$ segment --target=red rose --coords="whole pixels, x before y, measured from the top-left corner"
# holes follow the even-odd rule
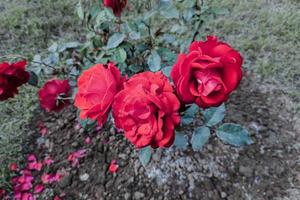
[[[112,9],[115,16],[119,17],[121,16],[121,12],[123,11],[126,6],[127,2],[127,0],[104,0],[103,3],[105,7],[110,7]]]
[[[0,63],[0,101],[2,101],[14,96],[14,94],[18,94],[18,90],[17,88],[28,81],[30,76],[28,72],[25,71],[26,63],[25,59],[24,61],[21,61],[10,64],[7,62]]]
[[[83,119],[89,118],[93,120],[97,120],[99,125],[102,126],[107,120],[108,116],[114,97],[121,88],[122,87],[123,79],[119,70],[113,63],[109,63],[108,65],[98,64],[90,68],[82,73],[78,80],[78,92],[75,98],[75,106],[81,110],[80,117]]]
[[[241,68],[243,60],[240,54],[229,45],[225,43],[218,41],[218,38],[213,36],[208,36],[206,41],[195,41],[190,46],[188,54],[180,54],[171,72],[171,77],[175,84],[177,92],[181,100],[185,103],[195,103],[199,106],[205,108],[213,106],[217,106],[228,99],[230,93],[236,89],[242,77],[242,70]]]
[[[124,85],[124,89],[117,94],[114,100],[113,107],[113,116],[115,120],[115,124],[117,128],[124,130],[126,138],[138,148],[142,148],[150,145],[154,148],[161,147],[168,147],[172,145],[174,141],[174,127],[180,123],[180,117],[178,111],[181,103],[173,92],[173,89],[169,82],[167,77],[160,72],[152,73],[154,72],[142,72],[144,73],[137,74],[130,78]]]
[[[69,97],[70,86],[68,80],[61,80],[53,79],[55,80],[50,80],[44,84],[44,85],[39,91],[39,98],[41,107],[45,109],[45,110],[49,112],[51,111],[55,111],[57,112],[61,110],[65,107],[70,104],[70,102],[67,98]]]

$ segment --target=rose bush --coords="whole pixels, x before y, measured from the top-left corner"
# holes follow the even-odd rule
[[[81,119],[88,119],[97,120],[99,125],[102,126],[107,120],[108,116],[114,97],[118,91],[122,88],[122,84],[125,78],[121,76],[120,72],[116,66],[112,62],[106,65],[102,64],[98,64],[90,68],[82,73],[78,80],[78,91],[75,98],[75,105],[81,111],[80,114]]]
[[[126,6],[127,2],[127,0],[104,0],[103,2],[104,6],[109,7],[112,9],[115,16],[120,17],[122,12]]]
[[[43,87],[39,90],[39,98],[41,107],[45,109],[45,110],[49,112],[52,111],[56,111],[56,112],[61,110],[65,107],[70,104],[70,100],[66,98],[69,96],[70,88],[69,81],[67,80],[63,80],[53,79],[55,80],[50,80],[45,83]]]
[[[11,64],[7,62],[4,62],[0,63],[0,101],[2,101],[12,97],[14,97],[14,95],[18,93],[18,87],[28,82],[30,76],[28,72],[26,71],[25,70],[27,62],[25,60],[21,61],[15,62]]]
[[[203,108],[214,106],[219,106],[220,104],[228,99],[230,93],[235,90],[242,78],[242,71],[241,67],[243,62],[241,55],[229,45],[223,42],[218,41],[218,38],[214,36],[208,36],[206,41],[195,41],[190,45],[188,54],[180,54],[171,72],[171,76],[175,84],[177,93],[181,100],[186,104],[194,103]]]
[[[166,76],[165,76],[160,72],[152,73],[154,72],[142,72],[144,73],[137,74],[130,78],[124,85],[124,89],[117,94],[114,100],[113,107],[113,116],[115,120],[115,124],[118,129],[124,130],[126,138],[138,148],[142,148],[150,145],[154,148],[161,147],[170,147],[174,141],[174,127],[180,123],[180,117],[178,111],[180,106],[180,102],[174,93],[173,89]]]

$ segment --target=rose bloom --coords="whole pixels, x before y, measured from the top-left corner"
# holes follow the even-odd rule
[[[126,6],[127,2],[127,0],[104,0],[103,3],[105,7],[110,7],[113,11],[113,12],[116,17],[120,17],[122,12]]]
[[[39,98],[41,107],[45,109],[47,112],[54,111],[58,112],[70,104],[70,102],[67,98],[69,97],[70,87],[68,80],[62,80],[54,79],[46,82],[43,87],[39,90]]]
[[[229,45],[223,42],[218,41],[218,38],[213,36],[208,36],[206,41],[195,41],[190,46],[188,54],[179,54],[177,61],[173,67],[171,73],[171,77],[175,84],[177,93],[182,101],[187,104],[194,103],[203,108],[214,106],[219,106],[220,104],[228,99],[230,93],[236,89],[242,77],[242,64],[243,60],[240,54]]]
[[[0,101],[2,101],[12,97],[19,92],[17,88],[23,84],[27,83],[30,77],[29,73],[25,71],[27,61],[23,60],[24,61],[21,61],[10,64],[7,62],[0,63]]]
[[[90,118],[92,120],[97,120],[99,125],[102,126],[107,120],[114,97],[117,93],[122,87],[124,77],[121,77],[121,74],[117,67],[112,63],[106,64],[108,65],[98,64],[83,72],[79,78],[77,83],[78,87],[78,91],[75,98],[75,106],[81,110],[80,115],[82,119]]]
[[[126,138],[138,148],[142,148],[150,145],[154,148],[161,147],[168,147],[172,145],[174,141],[174,127],[180,123],[180,117],[178,111],[181,103],[173,92],[173,89],[169,82],[167,77],[160,72],[152,73],[154,72],[142,72],[144,73],[137,74],[130,78],[124,85],[124,89],[116,95],[113,105],[113,116],[115,120],[115,124],[118,129],[124,130]]]

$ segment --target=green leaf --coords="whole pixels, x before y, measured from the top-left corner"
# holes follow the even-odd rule
[[[190,9],[186,9],[183,13],[183,17],[185,21],[189,22],[191,20],[195,13],[195,9],[193,8],[188,8]]]
[[[144,167],[146,167],[150,161],[152,156],[152,150],[150,146],[149,146],[147,147],[146,147],[142,149],[140,149],[138,153],[139,159],[141,163]]]
[[[174,18],[178,19],[179,17],[179,13],[176,8],[176,7],[172,5],[173,6],[171,6],[166,9],[162,9],[160,13],[161,15],[168,19]]]
[[[162,70],[163,74],[167,76],[168,77],[170,77],[170,74],[173,67],[171,66],[166,66],[168,67],[164,67]]]
[[[84,11],[82,5],[81,0],[79,0],[79,1],[76,6],[76,12],[79,18],[82,20],[84,19]]]
[[[98,26],[102,24],[102,23],[107,21],[111,21],[115,19],[115,17],[111,9],[105,9],[101,11],[100,11],[97,16],[96,19],[96,23]]]
[[[48,49],[49,52],[54,53],[58,50],[58,44],[56,42],[52,44]]]
[[[174,147],[177,149],[186,149],[188,145],[188,142],[184,134],[180,132],[177,132],[176,130],[175,136]]]
[[[41,73],[42,69],[42,60],[41,55],[37,54],[35,56],[34,54],[33,60],[31,64],[30,70],[36,74],[37,75],[39,75]]]
[[[144,13],[143,17],[144,16],[143,18],[145,21],[152,17],[152,16],[156,15],[158,11],[156,10],[158,9],[153,9],[149,11],[145,13]]]
[[[231,123],[226,123],[217,128],[216,133],[218,137],[219,138],[225,143],[235,146],[242,146],[249,145],[253,143],[253,141],[250,136],[247,130],[248,129],[246,129],[240,125]]]
[[[199,151],[203,148],[204,144],[206,144],[207,143],[209,139],[211,134],[210,133],[210,129],[208,127],[204,126],[197,128],[194,132],[191,139],[192,146],[193,150],[198,151]]]
[[[181,123],[184,125],[185,125],[189,124],[193,122],[195,118],[195,115],[199,109],[197,105],[196,104],[192,104],[190,108],[187,109],[181,119]]]
[[[64,43],[60,45],[59,44],[58,51],[58,52],[62,52],[66,50],[67,49],[73,49],[79,47],[80,47],[81,44],[79,42],[75,41],[74,42],[70,42]]]
[[[160,70],[161,66],[161,58],[157,51],[156,50],[152,50],[150,55],[149,55],[147,63],[149,67],[149,68],[152,72],[156,72],[156,71]]]
[[[225,115],[226,108],[224,103],[218,107],[212,107],[204,110],[203,114],[206,125],[210,127],[215,125],[223,120]]]
[[[95,18],[100,11],[100,7],[98,5],[94,5],[96,6],[93,6],[90,13],[92,18]]]
[[[143,69],[140,65],[134,64],[133,64],[129,66],[128,65],[128,69],[133,72],[136,73],[142,71]]]
[[[36,75],[37,74],[32,71],[29,71],[30,77],[28,83],[33,86],[37,86],[38,84],[38,76]]]
[[[110,49],[115,48],[119,46],[124,40],[125,39],[125,35],[120,33],[114,33],[108,40],[107,47],[105,48]]]
[[[114,53],[112,58],[115,62],[120,63],[125,62],[125,61],[127,57],[126,51],[122,48],[118,48]]]
[[[48,55],[48,57],[43,60],[44,63],[52,66],[57,65],[59,61],[59,53],[52,53]]]
[[[82,128],[84,128],[84,130],[88,131],[92,131],[96,126],[97,125],[97,121],[92,120],[88,119],[83,120],[79,119],[79,123],[81,124]]]
[[[141,33],[139,32],[133,31],[129,33],[129,35],[130,39],[135,40],[139,40],[141,37]]]

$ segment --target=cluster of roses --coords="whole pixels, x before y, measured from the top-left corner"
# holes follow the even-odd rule
[[[169,79],[160,71],[154,73],[149,71],[136,74],[128,79],[121,74],[117,67],[112,63],[95,65],[82,73],[78,80],[78,91],[75,98],[75,106],[80,109],[80,117],[84,119],[96,120],[101,127],[106,122],[111,111],[117,129],[124,131],[126,138],[138,148],[142,148],[150,145],[154,148],[171,146],[174,141],[174,129],[180,122],[179,109],[186,104],[196,103],[199,107],[206,108],[213,106],[217,106],[226,101],[230,93],[236,88],[242,77],[242,58],[239,53],[226,43],[218,41],[217,37],[208,36],[207,41],[196,41],[191,44],[187,54],[179,54],[177,61],[172,68],[171,75],[174,84],[170,83]],[[67,96],[70,86],[66,80],[51,80],[39,92],[42,107],[48,110],[59,110],[70,103],[69,100],[61,97]]]
[[[142,148],[150,145],[154,148],[171,146],[174,141],[174,129],[180,122],[179,109],[186,104],[196,103],[199,107],[206,108],[213,106],[217,106],[228,99],[229,95],[238,85],[242,77],[242,58],[239,53],[226,43],[219,41],[217,37],[212,36],[208,36],[206,41],[196,41],[191,44],[187,54],[179,54],[178,58],[171,71],[171,77],[174,83],[170,83],[169,79],[160,71],[154,73],[149,71],[136,74],[128,79],[126,76],[122,76],[117,67],[112,63],[95,65],[82,73],[77,82],[78,87],[78,91],[75,98],[75,106],[80,109],[80,117],[84,119],[96,120],[101,127],[106,122],[111,110],[117,130],[123,130],[126,138],[138,148]],[[70,104],[69,96],[70,86],[67,80],[60,80],[55,79],[49,81],[39,90],[40,105],[48,111],[58,111]],[[4,63],[0,65],[0,79],[0,96],[3,100],[3,94],[10,97],[17,90],[9,91],[13,88],[15,88],[28,80],[28,74],[24,71],[25,62],[19,62],[11,65]]]

